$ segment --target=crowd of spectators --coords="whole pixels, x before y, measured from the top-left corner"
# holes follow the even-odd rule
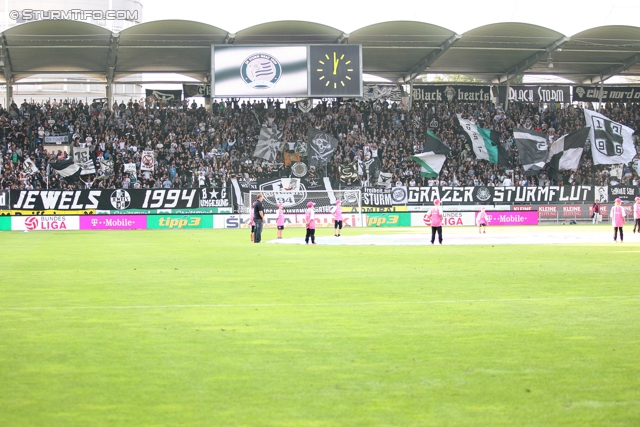
[[[630,165],[624,167],[622,178],[610,177],[608,166],[593,165],[589,143],[585,147],[578,171],[566,171],[553,181],[546,169],[535,176],[525,176],[513,138],[513,128],[533,129],[547,134],[550,142],[585,125],[582,109],[575,105],[547,105],[511,103],[508,112],[492,103],[415,102],[409,112],[399,103],[383,100],[373,101],[352,101],[318,100],[310,111],[305,112],[290,101],[270,100],[251,101],[238,99],[214,100],[209,110],[194,103],[169,106],[143,100],[115,103],[109,108],[98,101],[91,104],[76,100],[55,100],[42,103],[25,101],[18,106],[15,102],[7,109],[0,107],[0,134],[1,140],[0,187],[5,189],[136,188],[177,188],[207,186],[224,186],[230,178],[260,178],[289,176],[291,172],[280,152],[273,163],[253,156],[262,125],[278,129],[286,142],[306,141],[308,128],[314,127],[334,135],[340,142],[326,170],[310,171],[311,175],[321,176],[326,174],[338,183],[340,176],[339,165],[357,162],[361,165],[377,156],[380,160],[380,171],[392,174],[391,185],[577,185],[638,184],[638,172]],[[454,121],[456,115],[472,120],[480,126],[498,131],[503,145],[508,150],[512,167],[505,167],[477,159]],[[433,131],[451,150],[439,177],[428,179],[420,176],[420,166],[409,157],[421,152],[427,128]],[[49,162],[67,159],[73,147],[88,147],[97,173],[83,176],[77,181],[65,180],[49,167]],[[634,129],[634,142],[638,147],[640,131],[640,104],[606,104],[602,111],[607,116]],[[140,171],[141,156],[144,150],[154,150],[156,162],[153,171]],[[64,148],[44,144],[44,136],[69,134],[70,143]],[[367,168],[362,168],[361,185],[377,185],[377,179],[369,176]],[[28,158],[40,172],[34,174],[23,167]],[[124,173],[125,164],[136,164],[136,173]],[[295,144],[284,144],[285,149]]]

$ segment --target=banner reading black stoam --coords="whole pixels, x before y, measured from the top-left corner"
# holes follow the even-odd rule
[[[122,189],[65,191],[61,190],[11,190],[11,209],[18,210],[22,209],[39,211],[48,210],[115,210],[138,209],[180,209],[201,207],[201,203],[211,205],[216,199],[221,206],[230,206],[230,202],[220,189],[207,189],[207,197],[202,198],[202,189],[138,189],[126,190]],[[217,191],[216,197],[213,197],[212,191]]]
[[[509,86],[509,100],[515,102],[524,102],[531,103],[535,102],[550,103],[571,103],[570,86],[567,85],[559,86],[523,85]],[[498,86],[499,102],[504,105],[507,90],[507,86]]]
[[[602,93],[602,102],[640,102],[640,87],[624,86],[604,86]],[[600,87],[592,86],[573,86],[573,101],[594,102],[599,102],[600,91]]]
[[[504,204],[527,203],[574,203],[578,202],[593,203],[595,195],[593,186],[557,186],[501,187],[487,187],[480,186],[476,187],[408,187],[408,205],[419,205],[432,204],[435,199],[439,199],[445,204],[455,205],[476,204]]]
[[[490,91],[490,86],[456,85],[413,85],[412,97],[414,101],[425,101],[429,102],[436,101],[445,101],[449,102],[456,101],[467,102],[486,101],[490,101],[491,92]]]
[[[389,207],[399,205],[406,205],[407,201],[407,187],[401,186],[400,187],[384,188],[374,188],[366,187],[362,188],[362,207]]]

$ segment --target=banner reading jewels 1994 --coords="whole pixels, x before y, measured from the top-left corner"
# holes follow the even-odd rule
[[[105,211],[135,209],[182,209],[208,207],[231,207],[225,188],[192,188],[190,189],[142,189],[126,190],[122,189],[100,190],[78,190],[74,191],[52,190],[10,190],[11,209],[42,211],[53,210],[57,211],[74,210],[101,210]]]
[[[419,205],[432,204],[435,199],[439,199],[445,204],[455,205],[478,204],[505,204],[528,203],[574,203],[578,202],[593,203],[595,195],[593,186],[571,186],[507,187],[408,187],[408,205]]]

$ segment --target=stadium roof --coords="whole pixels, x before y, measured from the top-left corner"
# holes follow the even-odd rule
[[[520,74],[544,74],[560,76],[577,83],[590,84],[617,75],[640,76],[640,27],[626,26],[605,26],[590,29],[569,37],[558,32],[541,26],[515,22],[486,25],[461,34],[432,24],[410,21],[385,22],[364,27],[349,34],[329,26],[305,21],[283,21],[260,24],[234,33],[203,23],[180,20],[155,21],[136,25],[116,33],[95,25],[77,21],[44,20],[15,26],[1,33],[3,74],[0,80],[16,82],[34,75],[53,74],[80,74],[106,81],[122,79],[128,75],[143,73],[175,73],[206,81],[210,72],[211,44],[323,44],[342,43],[361,44],[363,48],[363,72],[398,82],[406,82],[422,74],[465,74],[496,85]]]

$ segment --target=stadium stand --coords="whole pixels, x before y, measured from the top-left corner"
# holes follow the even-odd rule
[[[105,108],[100,104],[87,104],[76,100],[54,101],[41,104],[27,101],[0,111],[0,135],[2,139],[2,170],[0,184],[3,189],[138,188],[185,188],[203,186],[224,186],[233,177],[267,178],[291,175],[281,152],[273,163],[253,156],[261,126],[275,127],[282,132],[285,143],[306,140],[307,130],[313,126],[337,137],[339,145],[326,172],[331,179],[339,180],[339,164],[365,161],[373,156],[381,159],[382,171],[392,173],[392,185],[503,185],[506,178],[516,185],[582,184],[603,185],[613,184],[638,185],[638,173],[626,165],[621,182],[608,174],[608,167],[593,166],[588,144],[585,148],[579,170],[561,175],[555,183],[544,169],[538,176],[525,177],[513,139],[513,129],[517,127],[538,130],[549,135],[550,140],[584,126],[584,116],[580,107],[569,104],[557,108],[530,103],[512,103],[507,113],[492,103],[416,102],[409,113],[399,104],[381,100],[373,102],[357,101],[338,102],[320,101],[308,114],[299,110],[294,103],[269,100],[251,102],[237,99],[214,100],[210,112],[194,104],[167,106],[147,103],[142,99]],[[480,126],[498,131],[513,165],[511,169],[476,159],[454,121],[456,114],[473,120]],[[69,153],[43,144],[45,136],[68,134],[73,147],[89,147],[97,172],[75,182],[68,182],[49,167],[49,162],[67,157]],[[432,130],[452,150],[437,180],[420,177],[420,166],[409,157],[421,151],[426,129]],[[638,147],[640,131],[640,104],[605,104],[603,111],[605,115],[634,129],[635,143]],[[157,165],[153,172],[140,170],[141,152],[155,149]],[[40,173],[29,173],[24,166],[26,158],[32,160]],[[136,177],[124,171],[124,164],[136,163]],[[362,185],[372,186],[364,175]],[[324,171],[311,170],[311,174],[323,175]]]

